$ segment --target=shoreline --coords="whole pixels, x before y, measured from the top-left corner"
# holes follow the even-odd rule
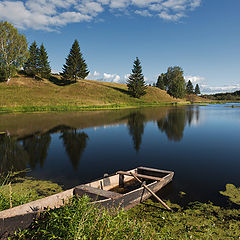
[[[22,106],[10,107],[0,106],[0,114],[21,113],[40,113],[59,112],[73,112],[90,111],[109,110],[128,109],[137,108],[154,107],[175,106],[184,106],[193,105],[210,104],[210,102],[199,102],[191,103],[187,101],[185,102],[171,102],[153,103],[129,104],[121,104],[99,105],[85,105],[81,106],[67,105],[45,106]]]

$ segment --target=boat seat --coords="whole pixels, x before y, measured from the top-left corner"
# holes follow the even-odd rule
[[[163,178],[152,176],[146,175],[134,173],[134,175],[140,178],[141,178],[157,181],[161,181],[162,179]],[[118,171],[117,174],[122,175],[132,176],[133,175],[129,172],[123,171]]]
[[[74,188],[74,194],[79,196],[88,195],[91,199],[96,200],[101,200],[109,198],[113,199],[113,200],[123,196],[121,194],[114,192],[104,190],[100,189],[85,185],[81,185]]]

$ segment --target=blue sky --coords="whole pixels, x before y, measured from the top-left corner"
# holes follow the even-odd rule
[[[234,91],[240,89],[240,26],[240,0],[76,0],[39,0],[13,1],[0,0],[0,19],[13,23],[21,32],[25,34],[29,43],[35,40],[41,45],[42,41],[47,49],[52,70],[58,72],[62,70],[62,66],[74,40],[77,39],[91,74],[88,78],[116,82],[125,82],[127,74],[131,73],[133,62],[137,55],[140,58],[147,83],[155,83],[159,74],[166,71],[169,66],[177,65],[183,67],[185,77],[200,85],[202,92],[217,92]]]

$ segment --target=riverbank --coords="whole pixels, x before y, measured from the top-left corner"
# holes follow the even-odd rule
[[[68,204],[61,208],[44,212],[40,216],[29,228],[15,233],[10,239],[92,239],[220,239],[239,239],[240,235],[240,189],[231,184],[226,184],[226,191],[220,191],[221,194],[229,198],[229,205],[224,208],[208,203],[199,203],[201,202],[190,203],[186,206],[181,206],[164,199],[173,210],[172,212],[166,211],[161,204],[148,200],[140,204],[126,212],[119,209],[112,214],[111,212],[98,208],[93,205],[89,204],[89,199],[85,197],[79,199],[73,198]],[[5,197],[0,199],[0,210],[7,209],[12,205],[12,207],[62,191],[62,187],[48,181],[38,181],[27,178],[21,178],[15,174],[12,179],[6,179],[0,188],[0,197]]]
[[[161,205],[150,200],[140,204],[127,212],[119,210],[113,214],[104,210],[95,207],[89,204],[89,200],[85,197],[78,199],[72,199],[69,204],[64,207],[43,213],[40,218],[33,223],[30,228],[16,233],[12,239],[77,239],[157,239],[217,239],[221,240],[228,239],[239,239],[240,235],[240,212],[239,208],[222,208],[209,203],[190,203],[187,207],[183,208],[179,205],[168,202],[167,203],[175,211],[171,212],[164,210]]]
[[[11,79],[9,83],[3,82],[0,83],[0,113],[23,112],[27,112],[78,111],[100,110],[109,109],[130,108],[152,106],[162,106],[179,104],[181,105],[191,103],[184,99],[176,99],[167,94],[166,91],[160,90],[159,88],[148,86],[145,95],[139,99],[131,97],[128,93],[126,84],[114,83],[90,80],[79,80],[75,83],[66,85],[62,83],[59,76],[53,76],[48,80],[44,79],[38,80],[22,75],[17,75],[16,77]],[[196,96],[196,102],[206,102],[206,100]]]

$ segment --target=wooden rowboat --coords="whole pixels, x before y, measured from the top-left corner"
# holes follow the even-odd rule
[[[156,193],[163,187],[170,182],[171,182],[175,172],[143,167],[139,167],[137,168],[126,172],[122,171],[119,171],[115,174],[111,176],[83,185],[77,186],[74,191],[74,195],[81,195],[79,196],[88,195],[93,201],[93,203],[97,204],[106,208],[117,207],[121,207],[127,210],[145,200],[153,195],[142,186],[139,186],[135,189],[131,191],[122,193],[116,190],[124,188],[125,185],[130,186],[134,179],[131,173],[138,177],[147,181],[147,186],[152,192]]]
[[[150,197],[152,194],[143,186],[138,186],[134,180],[135,177],[142,179],[146,181],[146,185],[152,192],[156,193],[163,187],[170,182],[171,182],[175,172],[143,167],[139,167],[135,169],[127,171],[119,171],[115,174],[111,176],[106,176],[102,179],[90,183],[84,184],[60,193],[56,194],[25,204],[6,210],[0,212],[0,239],[17,230],[27,228],[38,215],[45,210],[50,209],[58,208],[65,205],[71,197],[75,195],[79,196],[88,195],[92,201],[92,203],[105,208],[119,207],[127,210]],[[133,188],[135,184],[135,189],[128,191],[128,190]]]

